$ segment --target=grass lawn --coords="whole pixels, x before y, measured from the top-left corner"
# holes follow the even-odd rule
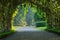
[[[48,27],[38,27],[35,29],[43,31]]]

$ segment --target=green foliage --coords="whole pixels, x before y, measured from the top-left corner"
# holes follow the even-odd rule
[[[37,15],[37,18],[39,18],[40,19],[40,17],[42,17],[43,14],[44,16],[48,16],[46,17],[47,18],[47,22],[49,26],[51,25],[52,26],[52,28],[55,28],[55,29],[60,29],[60,1],[59,0],[30,0],[28,2],[32,4],[36,4],[36,7],[39,8],[38,14],[36,14]],[[11,29],[11,20],[12,20],[12,15],[13,13],[16,9],[15,9],[17,7],[18,4],[21,4],[23,2],[27,1],[27,0],[23,0],[21,1],[21,0],[4,0],[4,1],[3,0],[0,0],[0,28],[4,28],[4,31],[10,30]],[[24,11],[25,14],[23,15],[26,16],[26,12],[27,12],[27,7],[24,10],[26,10]],[[41,9],[42,12],[44,11],[44,12],[46,12],[46,14],[44,14],[39,12],[40,10]],[[35,12],[36,10],[33,10]],[[23,4],[24,5],[24,4]],[[24,7],[23,7],[24,8]],[[36,17],[36,16],[35,16]],[[38,19],[37,19],[38,20]],[[5,30],[6,29],[6,30]]]
[[[60,4],[58,0],[50,0],[47,6],[50,10],[49,19],[48,18],[49,22],[49,24],[53,27],[51,28],[60,29],[60,25],[59,27],[60,23]]]
[[[12,34],[16,32],[16,28],[12,26],[11,30],[7,32],[2,32],[0,33],[0,38],[3,38],[9,35]],[[1,28],[2,29],[2,28]],[[3,30],[2,31],[3,31]]]
[[[15,32],[14,30],[10,30],[12,31],[0,33],[0,38],[6,37],[7,36]]]
[[[60,12],[60,4],[58,4],[58,1],[53,0],[55,1],[50,0],[49,4],[49,8],[52,13],[56,12],[54,13],[56,13]]]
[[[37,30],[45,31],[47,28],[47,26],[43,27],[37,27]]]
[[[50,32],[55,33],[60,35],[60,30],[51,28],[52,29],[46,28],[45,30]]]

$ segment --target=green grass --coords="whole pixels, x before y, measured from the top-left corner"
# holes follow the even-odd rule
[[[60,35],[60,30],[51,28],[51,29],[46,28],[48,27],[38,27],[35,29],[39,30],[44,31],[44,30],[50,32],[55,33],[59,35]]]
[[[16,32],[14,27],[12,27],[12,29],[8,32],[6,32],[0,33],[0,38],[3,38],[9,35],[14,33],[15,32]]]
[[[52,29],[48,29],[47,27],[46,31],[47,31],[58,34],[60,35],[60,30],[51,28]]]
[[[37,30],[42,30],[43,31],[48,27],[37,27]]]
[[[16,31],[10,30],[12,31],[2,33],[0,34],[0,38],[3,38],[15,32]]]

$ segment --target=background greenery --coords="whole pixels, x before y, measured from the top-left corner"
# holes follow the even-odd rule
[[[35,14],[38,15],[38,19],[37,20],[40,20],[41,15],[43,15],[43,13],[46,13],[46,14],[44,14],[44,15],[46,15],[46,18],[45,18],[47,23],[47,29],[49,29],[49,31],[55,31],[55,32],[59,32],[60,33],[60,0],[22,0],[22,1],[21,0],[0,0],[0,33],[2,33],[2,32],[7,32],[11,30],[12,25],[14,24],[12,23],[13,21],[12,20],[13,20],[13,18],[12,15],[14,15],[15,10],[17,10],[17,6],[25,2],[27,2],[30,3],[32,5],[32,4],[35,4],[38,10],[39,9],[40,11],[39,11],[39,14]],[[41,15],[39,15],[40,14],[40,12],[43,12]],[[27,10],[25,9],[25,13]],[[18,7],[19,8],[19,7]],[[56,30],[57,30],[57,31]],[[58,30],[59,30],[59,31]]]

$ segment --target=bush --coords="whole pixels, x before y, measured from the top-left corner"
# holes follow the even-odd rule
[[[36,23],[36,27],[45,27],[46,25],[46,23],[44,22],[38,22],[40,23]]]

